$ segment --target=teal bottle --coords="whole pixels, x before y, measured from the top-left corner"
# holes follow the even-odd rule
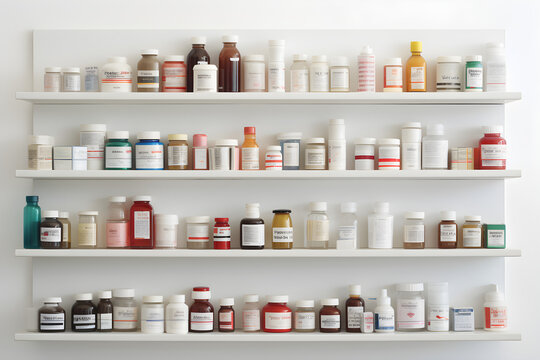
[[[27,204],[24,208],[24,249],[39,249],[40,241],[40,232],[41,214],[41,210],[38,204],[39,198],[38,196],[26,196],[26,200]]]

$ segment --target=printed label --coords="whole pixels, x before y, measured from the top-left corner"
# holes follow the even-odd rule
[[[75,330],[88,330],[95,329],[96,327],[96,315],[94,314],[86,314],[82,315],[73,315],[73,324],[75,328]]]
[[[258,67],[255,66],[251,67],[246,67],[245,69],[250,71],[244,71],[244,75],[245,77],[244,82],[244,86],[245,90],[265,90],[265,80],[264,65],[262,68],[256,69]]]
[[[430,331],[449,331],[449,309],[448,305],[438,305],[428,305],[427,310],[427,329]]]
[[[483,69],[480,67],[467,67],[466,70],[466,89],[482,89],[483,87]]]
[[[242,229],[241,244],[244,246],[264,246],[265,240],[264,228],[264,224],[242,224]]]
[[[291,312],[276,313],[272,312],[265,312],[265,328],[273,330],[290,330],[292,326]]]
[[[456,242],[456,232],[457,228],[456,225],[442,224],[440,226],[440,241],[443,242]]]
[[[97,246],[97,224],[93,223],[78,223],[78,245],[91,246]]]
[[[466,247],[481,247],[482,243],[482,233],[481,228],[463,228],[463,246]]]
[[[111,330],[113,325],[113,314],[111,313],[98,313],[97,316],[97,326],[98,330]]]
[[[346,164],[346,146],[342,144],[338,144],[332,145],[328,144],[328,162],[329,170],[345,170]]]
[[[453,327],[455,331],[474,331],[474,312],[472,308],[464,308],[460,309],[453,309]]]
[[[137,84],[139,89],[159,89],[159,70],[138,70],[137,75]]]
[[[300,144],[295,142],[289,142],[283,144],[283,166],[288,167],[298,167],[300,163],[299,160],[300,148]]]
[[[136,145],[136,170],[163,170],[163,145]]]
[[[234,318],[233,314],[235,313],[228,311],[230,312],[220,312],[219,315],[219,327],[220,329],[229,330],[234,330]]]
[[[206,313],[190,312],[190,324],[191,330],[200,331],[213,331],[213,323],[214,313]]]
[[[243,329],[246,331],[256,331],[260,330],[260,311],[258,310],[244,310],[243,313]]]
[[[241,154],[242,170],[259,170],[259,148],[257,147],[250,147],[244,148],[244,146],[241,150]]]
[[[308,241],[325,241],[325,242],[329,241],[329,220],[307,220],[307,237]]]
[[[310,330],[315,329],[316,325],[315,324],[316,317],[315,312],[296,312],[295,315],[294,320],[295,318],[294,327],[295,329],[306,330]]]
[[[328,92],[329,90],[329,73],[328,68],[327,70],[313,71],[310,72],[310,91],[313,92]]]
[[[410,70],[410,85],[411,89],[416,90],[424,90],[426,89],[425,78],[425,68],[423,67],[411,67]]]
[[[100,160],[104,158],[105,138],[105,134],[102,132],[80,132],[80,146],[87,146],[87,156],[88,160]]]
[[[108,91],[112,92],[117,91],[123,91],[130,92],[132,88],[132,75],[131,71],[103,71],[101,79],[101,91]]]
[[[113,306],[113,329],[125,330],[136,329],[137,327],[138,316],[137,315],[137,307],[125,307]]]
[[[187,227],[187,241],[190,242],[208,242],[209,240],[209,230],[208,225],[204,224],[188,224]]]
[[[188,328],[188,313],[187,306],[185,310],[181,309],[171,309],[168,305],[167,310],[167,317],[166,322],[167,330],[165,331],[175,333]]]
[[[402,89],[403,82],[402,67],[403,66],[385,66],[384,69],[385,69],[384,78],[384,88],[395,88]]]
[[[62,242],[63,244],[67,244],[69,241],[70,229],[70,225],[66,223],[62,223]]]
[[[344,90],[348,91],[350,86],[349,69],[347,68],[334,68],[330,70],[330,78],[331,84],[330,86],[332,90]]]
[[[455,64],[449,63],[437,63],[437,78],[436,83],[437,89],[450,89],[460,91],[461,89],[461,75]]]
[[[506,81],[506,67],[505,63],[487,62],[486,67],[486,91],[505,91]]]
[[[208,163],[207,158],[208,160],[207,152],[208,154],[207,148],[194,148],[193,150],[194,156],[194,160],[193,169],[196,170],[204,170],[208,169]]]
[[[309,73],[308,69],[299,69],[297,70],[290,70],[291,82],[291,92],[309,92]]]
[[[393,218],[373,218],[370,220],[368,220],[368,244],[369,248],[392,248],[393,242]]]
[[[44,91],[47,92],[60,92],[61,90],[61,77],[58,73],[58,76],[53,75],[49,75],[47,74],[44,78]]]
[[[141,330],[144,332],[164,332],[164,307],[153,307],[143,306],[141,310]]]
[[[347,307],[347,326],[348,328],[352,328],[359,329],[361,325],[361,320],[364,309],[362,306],[355,306],[351,307]]]
[[[281,170],[282,168],[282,158],[281,154],[271,154],[267,153],[265,157],[265,168],[268,170]]]
[[[376,331],[377,330],[393,331],[395,330],[394,319],[394,314],[392,313],[375,313],[375,322],[374,326]]]
[[[230,242],[231,240],[231,228],[229,227],[215,227],[214,226],[213,231],[214,242]]]
[[[139,239],[150,239],[150,217],[151,215],[149,211],[134,211],[134,238]]]
[[[169,224],[160,224],[156,226],[155,239],[156,243],[156,247],[177,247],[177,225]]]
[[[338,234],[338,240],[351,240],[356,241],[357,239],[357,227],[356,222],[355,220],[355,225],[351,226],[340,226],[337,228]]]
[[[284,227],[280,228],[273,228],[273,242],[282,243],[292,243],[293,241],[293,228],[291,227]]]
[[[57,228],[41,227],[40,230],[40,241],[42,242],[55,243],[60,243],[62,240],[62,232],[61,228]]]
[[[321,329],[338,329],[341,327],[340,320],[340,315],[321,315],[320,318],[320,325]]]
[[[132,151],[131,147],[107,146],[105,154],[105,169],[131,169],[132,165]]]
[[[423,243],[424,241],[424,225],[404,225],[404,243]]]
[[[268,67],[268,92],[285,92],[285,68],[284,63],[270,63]]]
[[[107,247],[127,247],[129,239],[129,222],[108,222],[106,225],[106,231]]]
[[[481,152],[482,166],[491,167],[505,167],[506,163],[507,155],[507,145],[501,144],[503,145],[492,144],[494,145],[481,145]]]
[[[425,312],[424,299],[397,299],[397,325],[398,329],[419,329],[425,327]]]
[[[305,165],[309,167],[316,168],[324,169],[326,164],[326,160],[325,155],[326,153],[324,148],[320,149],[305,149]]]
[[[448,169],[448,140],[423,140],[422,145],[422,166],[425,170],[427,168]]]
[[[488,247],[504,247],[505,245],[505,230],[499,229],[501,230],[493,230],[489,229],[488,231],[487,229],[487,236],[486,243]]]
[[[400,170],[400,150],[399,146],[379,146],[379,160],[378,165],[379,169],[385,169],[383,170],[391,169]]]
[[[375,55],[362,55],[358,57],[358,92],[375,92]]]
[[[49,314],[41,313],[40,316],[40,322],[39,327],[41,331],[46,331],[64,330],[65,326],[65,314]]]
[[[507,326],[507,306],[496,306],[494,307],[485,307],[485,322],[486,320],[485,329],[505,329]]]
[[[186,72],[187,70],[185,66],[181,66],[177,67],[163,67],[163,91],[170,92],[185,92],[187,88],[186,87]]]
[[[76,92],[80,91],[81,78],[79,74],[69,75],[64,74],[63,77],[63,91],[72,91]]]
[[[188,164],[188,146],[182,145],[184,146],[168,146],[168,166],[187,166]]]
[[[199,71],[195,73],[194,86],[194,91],[199,92],[215,92],[217,84],[216,83],[216,78],[213,71],[208,73]]]

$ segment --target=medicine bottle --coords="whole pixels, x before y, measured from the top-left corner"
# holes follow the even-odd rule
[[[368,248],[383,249],[391,249],[393,246],[393,215],[389,214],[389,202],[377,202],[374,207],[374,212],[368,216]]]
[[[216,65],[210,64],[198,64],[193,67],[193,92],[217,92],[217,75],[218,69]]]
[[[376,139],[374,138],[360,138],[355,141],[355,170],[374,170],[375,149]]]
[[[261,324],[259,304],[259,296],[252,294],[250,295],[244,295],[244,306],[242,312],[242,323],[243,331],[248,332],[255,332],[260,331],[260,324]]]
[[[187,70],[183,55],[170,55],[165,57],[164,62],[162,68],[162,80],[163,92],[186,92],[187,87],[186,84],[186,74]]]
[[[461,91],[462,83],[462,75],[463,71],[461,65],[462,60],[460,56],[441,56],[437,58],[436,81],[436,86],[437,92],[457,92]]]
[[[305,157],[304,166],[306,170],[326,170],[326,147],[324,138],[309,138],[307,142],[305,150]]]
[[[106,243],[108,248],[128,248],[130,239],[129,218],[126,206],[126,196],[113,196],[109,198],[109,203],[106,227]]]
[[[61,92],[61,67],[45,67],[44,84],[44,92]]]
[[[307,218],[306,227],[305,247],[315,249],[328,249],[330,222],[327,213],[327,202],[310,202],[310,213]]]
[[[314,300],[300,300],[296,302],[296,309],[294,313],[294,328],[296,332],[314,332],[316,329],[316,315],[314,307]]]
[[[213,230],[213,237],[214,249],[230,249],[231,237],[231,230],[229,222],[229,218],[215,218],[215,222]]]
[[[53,152],[54,138],[50,136],[42,135],[32,135],[29,137],[28,150],[28,170],[53,170]]]
[[[346,148],[345,125],[344,119],[332,119],[329,121],[328,142],[328,170],[346,170]]]
[[[293,63],[290,68],[290,92],[309,92],[309,67],[307,63],[307,58],[308,58],[306,54],[293,54]]]
[[[423,137],[422,144],[422,169],[448,169],[448,141],[444,136],[444,124],[433,124],[429,123],[427,127],[426,136]]]
[[[341,331],[341,312],[337,307],[339,304],[339,299],[335,298],[330,298],[321,300],[322,307],[319,313],[319,324],[320,332],[325,333],[333,333]]]
[[[187,134],[169,134],[168,137],[169,142],[167,148],[168,170],[188,170],[188,149]]]
[[[71,67],[67,68],[62,68],[62,92],[80,92],[81,88],[81,83],[80,68],[76,67]]]
[[[282,166],[283,162],[282,158],[281,147],[279,146],[273,145],[267,147],[267,151],[265,157],[265,170],[271,170],[269,171],[275,170],[280,171],[283,169]]]
[[[403,249],[423,249],[425,246],[425,237],[424,212],[405,212],[405,219],[403,227]]]
[[[171,248],[173,249],[177,247],[178,229],[178,224],[179,222],[177,214],[157,214],[154,216],[155,226],[155,244],[156,248]]]
[[[293,249],[293,226],[291,216],[290,217],[291,210],[281,209],[273,210],[274,215],[272,223],[272,249]]]
[[[236,47],[238,40],[238,36],[234,35],[227,35],[222,37],[223,47],[219,55],[219,71],[218,92],[240,92],[241,76],[241,57],[240,53]]]
[[[71,309],[71,324],[72,322],[71,330],[75,332],[89,332],[96,331],[96,320],[97,310],[96,306],[92,302],[92,293],[84,293],[82,294],[77,294],[75,297],[76,302],[74,304]]]
[[[84,80],[85,88],[85,92],[98,92],[99,90],[98,70],[99,70],[97,66],[88,66],[86,67],[85,68],[85,76]]]
[[[38,311],[38,318],[39,316],[38,324],[39,324],[38,328],[39,332],[64,332],[66,324],[66,314],[64,309],[59,305],[63,300],[59,297],[50,297],[44,299],[42,307]]]
[[[139,141],[135,146],[135,165],[136,170],[164,170],[164,145],[160,141],[160,131],[144,131],[137,134],[137,138]]]
[[[43,249],[60,249],[62,242],[62,233],[63,227],[61,222],[57,220],[58,216],[58,211],[54,210],[46,210],[42,212],[43,220],[40,225],[40,247]]]
[[[154,219],[153,208],[150,203],[151,199],[151,196],[145,195],[138,195],[133,198],[133,204],[130,209],[130,248],[149,249],[154,248]]]
[[[132,170],[132,146],[129,140],[129,131],[109,131],[107,143],[105,145],[105,170]]]
[[[339,250],[344,249],[348,249],[348,250],[357,248],[357,235],[358,223],[356,215],[357,208],[357,204],[354,202],[343,202],[340,207],[341,211],[338,221],[337,233],[336,248]]]
[[[99,295],[100,300],[97,306],[97,331],[102,332],[108,332],[112,331],[113,325],[113,307],[111,299],[112,297],[112,291],[102,291]]]
[[[461,247],[466,248],[482,248],[483,246],[482,225],[481,220],[481,216],[464,216],[465,223],[462,227]]]
[[[268,92],[285,92],[285,61],[284,57],[285,49],[285,40],[269,40],[268,75]]]
[[[215,141],[215,147],[210,149],[210,154],[212,166],[211,167],[212,170],[240,170],[240,154],[238,146],[238,139],[220,139]]]
[[[268,304],[263,307],[262,312],[262,317],[261,321],[262,325],[262,329],[264,332],[275,333],[280,333],[291,332],[292,328],[292,310],[287,305],[288,299],[288,295],[280,295],[276,296],[268,296]]]
[[[194,75],[193,70],[195,65],[206,65],[210,64],[210,57],[208,53],[205,48],[206,42],[206,37],[192,37],[192,47],[191,51],[187,54],[187,92],[194,92]],[[214,75],[214,83],[216,87],[217,85],[216,78]]]
[[[376,79],[375,60],[375,56],[373,50],[370,46],[363,46],[363,47],[358,58],[358,92],[376,92]]]
[[[401,134],[401,170],[419,170],[423,167],[421,165],[422,155],[422,130],[421,123],[417,122],[408,122],[402,127]]]
[[[264,92],[266,89],[266,72],[264,55],[247,55],[244,56],[242,68],[243,68],[243,92]]]
[[[182,295],[172,295],[169,300],[169,303],[166,308],[166,318],[165,316],[166,333],[177,334],[187,334],[189,325],[189,309],[185,302],[185,295],[181,294]]]
[[[427,286],[427,314],[426,312],[427,320],[427,331],[449,331],[449,321],[450,317],[449,310],[448,282],[439,282],[437,283],[429,283]]]
[[[398,331],[419,331],[425,329],[425,302],[423,293],[424,289],[423,283],[405,283],[397,285],[397,318],[396,323]]]
[[[317,56],[312,56],[312,60],[311,65],[309,70],[310,78],[309,84],[310,86],[310,92],[329,92],[330,87],[329,86],[329,68],[326,55],[321,55]]]
[[[473,56],[465,56],[465,81],[464,92],[483,92],[483,72],[482,55],[475,55]]]
[[[408,60],[406,66],[406,80],[407,92],[427,92],[427,68],[425,59],[421,56],[422,50],[422,42],[418,41],[411,41],[411,51],[412,55]]]
[[[87,161],[87,170],[104,170],[104,156],[106,133],[107,128],[105,124],[80,124],[80,146],[84,146],[87,147],[88,158]]]
[[[438,236],[438,248],[445,249],[450,249],[457,248],[457,235],[456,212],[454,211],[441,211],[441,222],[439,223]]]
[[[132,68],[127,62],[127,57],[116,56],[108,58],[107,62],[101,69],[100,76],[101,92],[132,92]]]
[[[113,311],[113,330],[123,332],[133,332],[137,330],[138,320],[138,310],[137,303],[134,299],[135,293],[134,289],[115,289],[112,291],[113,299],[112,297]]]
[[[163,296],[157,296],[143,296],[143,302],[141,308],[141,333],[163,333],[165,328],[165,317],[163,300]]]
[[[345,56],[338,56],[333,59],[332,64],[330,68],[330,92],[350,92],[350,71],[348,58]]]
[[[192,293],[192,298],[194,301],[189,310],[189,332],[203,333],[204,332],[212,332],[214,329],[214,308],[210,302],[211,294],[209,287],[194,287]]]
[[[381,289],[380,294],[376,300],[377,305],[374,311],[374,331],[384,333],[391,332],[395,332],[395,319],[394,310],[391,305],[391,298],[387,296],[387,289]]]
[[[79,214],[78,232],[77,245],[78,248],[97,248],[97,236],[98,232],[97,223],[97,216],[100,214],[96,211],[80,211]]]
[[[255,127],[244,127],[244,137],[245,139],[242,145],[241,154],[241,170],[259,170],[259,147],[256,141],[256,131]]]
[[[38,249],[40,246],[40,233],[41,213],[41,209],[38,204],[39,198],[38,196],[26,196],[26,206],[24,207],[23,214],[24,246],[25,249]]]
[[[402,63],[401,58],[391,58],[386,61],[384,68],[384,75],[383,92],[403,92],[403,74]]]
[[[347,332],[353,332],[357,333],[361,332],[361,318],[366,308],[365,304],[365,300],[361,296],[361,285],[349,285],[349,295],[350,295],[345,304],[346,313],[345,326]]]
[[[137,92],[159,92],[160,78],[160,66],[158,58],[157,60],[158,50],[156,49],[146,49],[141,51],[141,56],[143,57],[139,61],[137,65]]]
[[[210,244],[209,225],[210,217],[208,216],[194,216],[186,218],[186,227],[187,249],[210,249]]]
[[[479,143],[480,151],[480,169],[487,170],[506,170],[507,148],[506,140],[502,136],[503,130],[503,126],[486,126],[484,129],[484,137],[480,139]]]
[[[484,311],[484,329],[490,331],[499,331],[507,329],[508,318],[507,311],[507,306],[505,302],[504,293],[498,291],[498,285],[492,285],[493,291],[488,292],[485,294]]]
[[[235,312],[233,308],[234,302],[234,298],[221,298],[220,301],[220,309],[218,312],[218,332],[234,332],[235,328]]]
[[[57,219],[62,225],[62,237],[61,248],[63,249],[67,249],[71,248],[71,223],[69,219],[69,212],[61,211]]]
[[[283,163],[283,170],[300,170],[300,144],[302,137],[302,132],[291,132],[289,133],[283,133],[279,134],[277,138],[280,143]]]
[[[265,241],[265,234],[264,221],[260,217],[260,205],[257,203],[249,203],[245,205],[246,209],[246,217],[241,220],[240,225],[240,229],[241,249],[264,249]]]
[[[400,170],[401,163],[400,152],[400,139],[390,138],[384,138],[378,140],[379,147],[378,150],[379,157],[378,158],[378,170]]]
[[[193,139],[192,158],[193,170],[208,170],[208,157],[207,134],[194,134]]]
[[[490,92],[497,91],[502,92],[506,91],[506,61],[505,48],[503,43],[488,43],[486,46],[485,73],[485,91]]]

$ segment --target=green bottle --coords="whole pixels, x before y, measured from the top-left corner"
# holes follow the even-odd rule
[[[105,146],[105,170],[132,170],[132,146],[129,140],[129,131],[108,131],[108,140]]]
[[[39,197],[37,196],[26,196],[26,200],[27,204],[24,208],[23,215],[24,249],[39,249],[40,241],[40,232],[41,214],[41,210],[38,205]]]

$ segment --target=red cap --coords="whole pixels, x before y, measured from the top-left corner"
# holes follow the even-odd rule
[[[193,291],[210,291],[210,288],[208,287],[195,287],[194,286]]]
[[[253,135],[257,132],[255,132],[255,127],[244,127],[244,135]]]
[[[220,223],[224,222],[228,222],[229,220],[229,218],[215,218],[215,222]]]
[[[197,134],[193,135],[193,147],[207,147],[207,135],[205,134]]]

